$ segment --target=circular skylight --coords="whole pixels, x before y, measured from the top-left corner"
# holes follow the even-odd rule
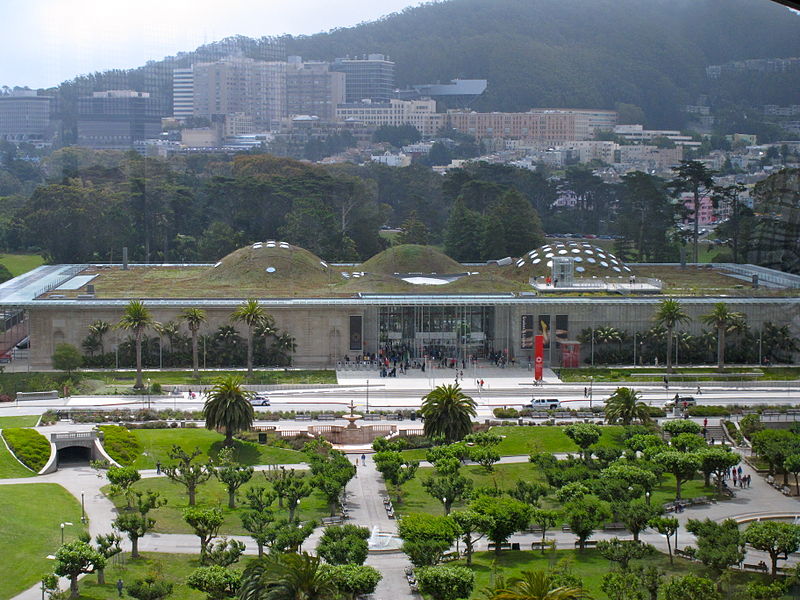
[[[533,258],[532,264],[534,264],[535,265],[540,263],[542,259],[540,258],[535,258],[534,260]]]
[[[585,272],[585,268],[581,266],[577,266],[575,270],[580,273]]]
[[[276,272],[276,268],[271,266],[265,269],[267,273],[272,273]]]

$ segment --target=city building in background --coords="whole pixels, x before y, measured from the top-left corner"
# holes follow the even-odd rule
[[[335,117],[337,106],[345,102],[346,75],[342,72],[331,70],[329,64],[325,62],[309,62],[303,63],[301,57],[291,56],[288,61],[286,76],[286,108],[284,116],[305,115],[311,115],[327,121],[332,121]]]
[[[194,76],[192,67],[186,68],[173,69],[173,117],[180,120],[184,120],[193,116],[194,112]]]
[[[336,58],[331,65],[331,70],[341,72],[346,75],[346,103],[353,103],[368,99],[374,102],[386,102],[394,98],[395,82],[394,70],[395,64],[386,56],[382,54],[370,54],[362,58]]]
[[[78,98],[78,145],[96,149],[110,149],[125,150],[133,148],[135,142],[161,136],[161,120],[164,110],[160,103],[145,92],[129,90],[110,90],[93,93],[90,97]]]
[[[13,90],[6,94],[0,95],[0,139],[16,143],[23,142],[42,144],[49,141],[51,134],[51,105],[53,98],[49,96],[39,95],[34,90]]]

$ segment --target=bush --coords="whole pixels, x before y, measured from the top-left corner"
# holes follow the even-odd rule
[[[725,417],[730,416],[731,412],[727,407],[721,406],[709,406],[694,406],[687,409],[689,415],[693,417]]]
[[[162,387],[160,383],[156,382],[151,385],[151,393],[154,394],[161,394],[162,392]]]
[[[741,419],[739,424],[743,435],[749,439],[751,438],[753,434],[764,429],[764,425],[761,421],[759,416],[755,414],[748,414]]]
[[[13,402],[14,400],[15,399],[11,396],[6,394],[0,394],[0,403],[7,402]]]
[[[665,417],[666,413],[664,409],[660,407],[650,406],[648,408],[648,415],[653,418],[658,418]]]
[[[733,422],[727,421],[723,421],[724,425],[727,431],[730,436],[735,442],[739,446],[744,440],[742,433],[738,430]]]
[[[503,407],[498,407],[493,410],[493,413],[496,418],[503,419],[513,419],[519,417],[519,411],[512,407],[507,408]]]
[[[50,457],[51,452],[50,443],[43,435],[33,429],[27,428],[10,428],[2,430],[2,434],[12,451],[21,462],[35,472],[39,472],[47,463]]]
[[[103,445],[106,451],[112,458],[123,466],[127,466],[133,464],[142,451],[142,446],[135,436],[125,427],[114,425],[106,425],[99,428],[103,433]]]

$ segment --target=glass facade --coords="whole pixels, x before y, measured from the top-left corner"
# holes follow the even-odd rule
[[[379,344],[382,351],[400,353],[411,359],[428,356],[465,359],[472,356],[484,357],[494,349],[494,326],[495,308],[490,306],[384,306],[378,310],[378,324]]]

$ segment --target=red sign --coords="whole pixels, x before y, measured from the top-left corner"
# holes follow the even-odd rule
[[[544,335],[536,335],[534,345],[534,374],[535,380],[540,381],[543,377],[543,361],[544,339]]]

